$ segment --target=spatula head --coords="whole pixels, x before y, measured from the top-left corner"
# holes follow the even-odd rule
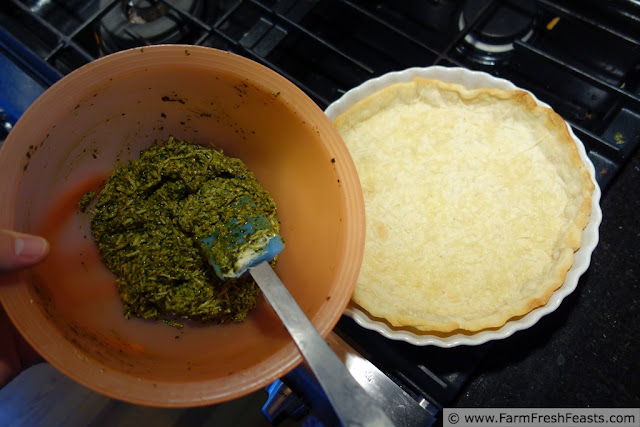
[[[262,214],[234,219],[215,229],[211,235],[201,239],[206,254],[217,276],[224,280],[237,278],[241,276],[251,267],[263,261],[270,261],[284,249],[284,243],[271,222]]]

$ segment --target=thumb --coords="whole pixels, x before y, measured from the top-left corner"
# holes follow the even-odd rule
[[[33,265],[39,262],[45,258],[49,251],[49,244],[44,238],[37,236],[0,229],[0,272],[13,270]]]

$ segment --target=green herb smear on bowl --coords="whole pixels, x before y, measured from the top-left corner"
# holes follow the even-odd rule
[[[208,260],[202,238],[211,235],[219,225],[247,215],[264,215],[277,234],[279,230],[275,203],[255,177],[239,159],[226,156],[219,150],[171,138],[166,143],[152,146],[142,151],[139,158],[117,167],[98,196],[90,223],[92,235],[97,243],[103,261],[109,270],[115,274],[119,293],[124,304],[124,314],[128,319],[132,316],[148,319],[161,319],[179,327],[179,319],[222,322],[241,322],[254,307],[260,290],[249,274],[234,280],[222,280],[218,278]],[[254,202],[250,204],[237,202],[248,197]]]

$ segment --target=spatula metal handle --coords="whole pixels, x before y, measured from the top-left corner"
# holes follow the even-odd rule
[[[331,349],[309,320],[268,263],[263,262],[248,270],[261,289],[267,300],[278,315],[299,349],[327,396],[334,409],[339,420],[344,426],[393,426],[393,424],[382,410],[355,380],[351,375],[346,367]]]

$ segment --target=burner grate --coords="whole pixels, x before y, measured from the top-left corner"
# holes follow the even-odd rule
[[[459,0],[388,2],[310,0],[302,2],[290,0],[263,0],[206,2],[206,9],[195,14],[181,8],[197,2],[158,0],[137,3],[157,3],[172,14],[185,29],[183,42],[220,48],[246,56],[273,68],[303,89],[323,108],[349,89],[368,79],[390,71],[415,66],[441,65],[464,66],[502,76],[531,91],[565,117],[584,141],[597,168],[600,185],[605,188],[637,146],[639,138],[632,130],[640,112],[638,92],[640,86],[639,9],[635,2],[619,0],[614,2],[525,0],[467,2]],[[70,1],[40,0],[10,0],[0,5],[0,52],[17,61],[44,89],[62,76],[102,55],[100,43],[105,20],[126,3],[121,0]],[[513,41],[513,48],[499,58],[478,57],[477,49],[469,47],[468,40],[485,30],[505,10],[518,14],[523,25],[528,22],[524,14],[531,13],[532,35]],[[469,10],[466,26],[460,31],[461,18]],[[149,42],[135,38],[131,43],[141,45]]]

